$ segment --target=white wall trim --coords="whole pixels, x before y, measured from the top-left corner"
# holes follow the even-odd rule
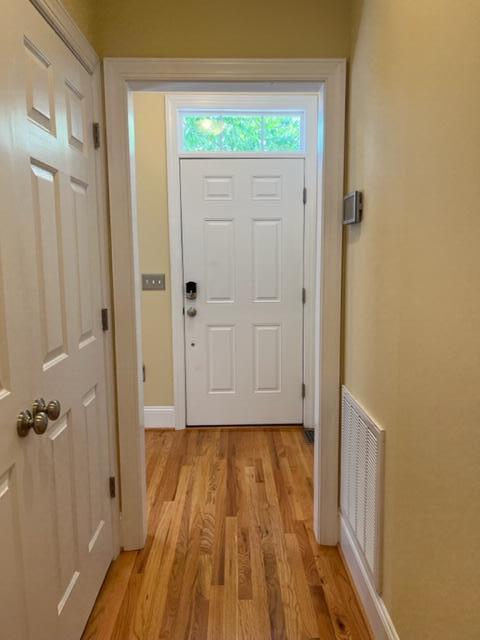
[[[348,525],[340,515],[340,547],[356,590],[361,602],[374,636],[375,640],[401,640],[395,628],[385,604],[380,596],[376,591],[368,574],[365,568],[361,557],[357,549],[355,542],[350,533]]]
[[[175,406],[144,406],[144,426],[151,429],[158,428],[175,428]]]
[[[92,74],[99,61],[97,54],[83,33],[63,5],[60,0],[29,0],[41,14],[90,74]]]
[[[318,398],[318,426],[316,426],[314,459],[320,485],[314,495],[314,523],[316,536],[320,543],[333,545],[338,542],[339,445],[340,425],[340,361],[341,327],[342,260],[344,172],[346,63],[336,67],[325,82],[324,117],[325,125],[324,166],[319,168],[319,183],[321,190],[319,197],[323,204],[324,214],[321,219],[319,264],[318,268],[320,293],[319,298],[319,363],[320,392]]]
[[[320,310],[317,351],[319,355],[319,387],[317,397],[318,416],[315,441],[314,526],[317,538],[321,543],[333,545],[338,542],[338,455],[339,437],[342,216],[344,153],[346,64],[344,59],[271,60],[239,59],[105,59],[105,78],[113,276],[115,312],[119,429],[123,508],[122,515],[123,544],[127,548],[143,547],[146,533],[143,416],[141,377],[135,365],[138,361],[137,323],[138,317],[135,299],[135,255],[132,239],[133,212],[130,167],[129,127],[132,123],[129,108],[129,95],[141,82],[274,81],[299,82],[318,82],[323,84],[325,129],[324,164],[319,170],[318,202],[322,204],[323,213],[319,227],[319,270],[322,278],[319,284],[319,304]]]

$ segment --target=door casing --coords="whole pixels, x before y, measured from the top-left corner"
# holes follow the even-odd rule
[[[161,83],[245,82],[256,83],[286,82],[291,83],[317,83],[321,86],[325,136],[322,155],[318,155],[318,184],[321,188],[317,202],[318,225],[316,279],[317,306],[319,319],[316,364],[318,387],[314,391],[318,412],[315,443],[314,526],[317,539],[323,544],[334,545],[338,543],[338,463],[340,391],[341,280],[342,266],[342,211],[344,167],[346,59],[247,59],[111,59],[104,62],[107,126],[109,187],[111,215],[111,237],[115,315],[115,340],[122,499],[122,544],[127,549],[139,548],[145,543],[146,534],[145,444],[143,434],[143,402],[141,364],[140,299],[136,283],[139,273],[136,235],[134,185],[132,159],[132,92],[136,90],[158,90]]]

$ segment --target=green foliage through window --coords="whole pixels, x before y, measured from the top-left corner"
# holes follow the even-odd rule
[[[264,152],[268,153],[285,152],[302,152],[302,114],[280,113],[245,113],[241,114],[215,113],[182,113],[183,151],[188,152]]]

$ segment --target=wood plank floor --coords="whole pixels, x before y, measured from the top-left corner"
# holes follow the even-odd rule
[[[147,459],[149,526],[146,547],[138,552],[125,552],[112,564],[83,636],[83,640],[175,640],[179,639],[218,640],[367,640],[371,638],[337,549],[317,545],[312,530],[312,447],[304,443],[301,430],[294,428],[262,429],[215,429],[147,432]]]

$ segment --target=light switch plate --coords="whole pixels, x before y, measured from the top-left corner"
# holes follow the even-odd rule
[[[142,290],[147,291],[165,290],[165,274],[162,273],[158,274],[142,274]]]

